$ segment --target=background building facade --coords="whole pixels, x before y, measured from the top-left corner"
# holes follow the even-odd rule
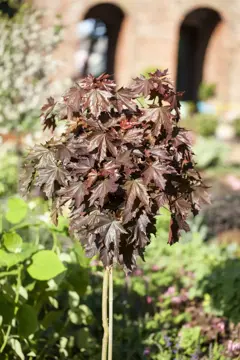
[[[61,59],[66,63],[63,73],[77,78],[80,73],[88,72],[94,64],[114,75],[119,84],[126,84],[134,76],[154,67],[168,68],[179,90],[186,90],[185,100],[197,100],[197,92],[199,84],[203,81],[207,83],[215,83],[217,91],[216,98],[224,111],[228,109],[239,110],[240,92],[239,80],[240,76],[240,2],[236,0],[197,0],[158,0],[115,0],[100,2],[96,0],[35,0],[36,5],[45,9],[47,19],[51,22],[56,14],[61,14],[65,30],[65,39],[57,55]],[[84,26],[87,22],[81,23],[85,19],[96,19],[95,24],[92,20],[91,26]],[[87,64],[88,54],[92,54],[91,61]],[[91,40],[86,42],[86,36]],[[84,39],[84,27],[86,34]],[[92,26],[92,30],[88,29]]]

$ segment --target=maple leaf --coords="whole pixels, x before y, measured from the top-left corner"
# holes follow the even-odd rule
[[[133,83],[131,86],[132,92],[133,90],[134,95],[143,95],[144,97],[148,97],[148,96],[153,88],[154,88],[154,86],[151,80],[146,78],[144,78],[146,77],[142,75],[139,77],[135,78]]]
[[[103,74],[96,78],[96,82],[99,87],[108,91],[112,91],[115,90],[116,86],[116,85],[115,81],[111,80],[110,79],[110,75],[103,73]]]
[[[85,175],[91,170],[94,165],[94,158],[91,156],[87,157],[80,157],[78,162],[74,163],[73,162],[69,164],[68,163],[68,168],[72,170],[74,170],[74,174],[79,175]]]
[[[96,181],[98,177],[98,172],[96,170],[92,169],[88,174],[87,178],[85,182],[87,188],[90,188]]]
[[[68,107],[74,112],[79,112],[83,98],[84,93],[83,89],[82,89],[77,85],[78,86],[71,87],[67,93],[65,94],[65,98],[67,102]]]
[[[189,202],[182,198],[179,199],[174,202],[175,209],[176,207],[177,212],[181,214],[181,216],[185,217],[188,213],[191,208],[191,204]]]
[[[139,121],[144,122],[151,122],[155,125],[153,125],[152,133],[154,136],[158,136],[161,132],[161,127],[163,126],[166,130],[167,132],[171,132],[172,128],[172,117],[169,106],[163,106],[161,107],[153,107],[144,111],[145,113],[144,115],[140,117]]]
[[[88,155],[89,154],[89,150],[88,149],[89,143],[86,138],[82,137],[79,138],[71,137],[69,141],[68,142],[67,146],[69,150],[74,156],[76,158],[80,158],[84,155]]]
[[[50,113],[53,109],[56,103],[53,97],[49,97],[48,99],[47,97],[47,103],[43,105],[41,109],[44,114],[45,112],[45,116]]]
[[[61,160],[64,164],[69,162],[71,158],[72,154],[70,150],[64,144],[60,144],[56,146],[56,159]]]
[[[123,139],[123,143],[126,143],[137,144],[141,143],[142,139],[142,135],[144,130],[142,129],[133,128],[133,129],[128,130],[124,135],[122,139]]]
[[[111,135],[108,133],[99,132],[95,132],[89,139],[88,151],[90,152],[98,148],[98,152],[99,160],[100,162],[105,159],[107,154],[107,150],[114,156],[118,155],[117,154],[117,150],[115,146],[113,144]]]
[[[50,199],[55,191],[55,181],[59,183],[61,185],[65,185],[68,177],[68,173],[61,167],[57,165],[55,161],[48,159],[48,160],[44,165],[40,164],[37,167],[37,173],[36,186],[40,187],[40,189],[43,185],[43,190],[47,197]]]
[[[202,187],[196,187],[192,193],[192,199],[193,203],[197,209],[198,211],[201,207],[201,205],[206,205],[206,204],[210,205],[211,204],[211,200],[209,195],[205,188],[201,186]]]
[[[60,197],[61,195],[61,200],[64,202],[66,202],[70,200],[74,200],[75,202],[75,207],[78,208],[82,203],[84,199],[84,197],[87,193],[84,183],[80,181],[77,182],[72,184],[66,187],[62,187],[57,193]]]
[[[115,105],[116,109],[121,113],[124,108],[124,107],[134,112],[137,110],[137,107],[134,101],[133,100],[133,94],[130,89],[121,87],[115,94]]]
[[[54,131],[57,126],[56,117],[56,115],[54,114],[49,114],[51,115],[47,115],[44,119],[43,124],[43,130],[44,132],[47,128],[53,131]]]
[[[98,222],[98,216],[100,215],[100,211],[98,210],[91,211],[89,214],[83,215],[82,213],[82,209],[78,208],[76,209],[75,209],[71,216],[70,223],[70,229],[71,231],[75,230],[80,231],[90,227],[94,225]]]
[[[164,177],[165,174],[174,173],[175,173],[175,169],[172,168],[168,166],[162,164],[158,161],[155,161],[155,162],[148,166],[142,175],[144,180],[144,184],[147,185],[152,181],[162,190],[165,190],[166,180]]]
[[[153,198],[156,202],[159,208],[160,208],[167,203],[168,203],[168,199],[166,195],[162,190],[159,194],[153,196]]]
[[[103,207],[105,199],[108,194],[109,193],[113,193],[117,191],[118,186],[113,179],[106,179],[102,181],[97,185],[95,187],[92,191],[92,193],[90,199],[89,198],[90,206],[92,206],[98,199],[100,207]]]
[[[159,145],[161,146],[155,146],[149,149],[145,149],[146,156],[147,155],[151,155],[156,157],[160,160],[171,160],[172,158],[167,151],[165,146]]]
[[[173,142],[176,147],[177,147],[183,144],[189,147],[191,146],[191,141],[189,131],[186,130],[181,128],[178,128],[178,131],[176,136],[174,137]]]
[[[100,235],[104,242],[105,245],[109,250],[111,243],[114,244],[115,248],[118,249],[118,244],[119,238],[121,234],[127,234],[127,232],[122,225],[120,221],[115,220],[105,215],[99,215],[98,218],[98,223],[90,228],[90,231]]]
[[[156,69],[156,71],[152,73],[150,71],[149,76],[159,78],[166,77],[168,73],[168,69],[166,69],[162,71],[158,69]]]
[[[103,176],[107,176],[109,175],[116,180],[120,177],[119,176],[118,170],[119,166],[117,165],[115,161],[112,160],[104,164],[103,169],[101,171],[101,175]]]
[[[173,245],[175,243],[179,241],[179,226],[177,221],[174,215],[171,216],[171,217],[169,229],[169,234],[168,243],[169,245]]]
[[[43,130],[45,130],[47,128],[51,129],[51,127],[53,132],[56,127],[56,118],[55,120],[56,115],[51,113],[54,109],[57,102],[55,102],[54,98],[50,97],[47,99],[47,103],[42,106],[41,111],[42,109],[41,117],[43,117]]]
[[[28,160],[32,161],[37,162],[40,164],[44,164],[49,162],[50,161],[54,161],[55,158],[53,150],[50,148],[41,144],[39,145],[35,145],[31,150],[27,157]]]
[[[92,89],[87,93],[85,93],[83,107],[84,110],[88,108],[96,119],[101,113],[105,111],[108,112],[110,111],[110,103],[109,98],[113,96],[112,95],[111,93],[105,90],[96,89]]]
[[[176,114],[176,121],[178,121],[180,117],[180,112],[179,110],[181,106],[179,100],[179,98],[185,93],[183,92],[178,92],[176,93],[172,91],[170,93],[166,94],[165,99],[168,103],[169,102],[171,110],[175,110]]]
[[[134,201],[138,198],[142,204],[143,205],[148,208],[149,206],[149,196],[147,190],[145,186],[141,180],[137,179],[138,180],[133,180],[127,181],[124,187],[126,191],[126,205],[124,211],[124,223],[127,223],[134,215],[132,211],[134,205]]]
[[[127,151],[124,151],[120,153],[118,153],[116,159],[116,163],[120,165],[123,165],[131,167],[133,166],[133,164],[131,160],[131,151],[129,150],[125,150]]]
[[[147,225],[151,222],[146,214],[141,214],[137,221],[136,225],[134,228],[134,232],[131,242],[133,242],[137,243],[140,248],[145,248],[148,243],[149,243],[149,239],[147,235]]]

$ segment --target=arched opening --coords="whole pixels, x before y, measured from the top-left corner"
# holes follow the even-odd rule
[[[208,8],[199,8],[187,14],[180,27],[179,45],[178,52],[177,83],[178,90],[184,90],[185,92],[183,100],[190,101],[198,101],[198,92],[199,86],[202,81],[205,56],[209,41],[215,28],[221,20],[219,13],[212,9]]]
[[[91,73],[95,76],[99,76],[102,72],[106,72],[114,76],[115,68],[115,56],[119,33],[120,33],[122,22],[124,18],[124,14],[122,10],[115,5],[108,3],[102,3],[104,4],[99,4],[89,9],[84,18],[78,25],[79,49],[76,55],[76,63],[79,76],[84,76],[89,73]]]

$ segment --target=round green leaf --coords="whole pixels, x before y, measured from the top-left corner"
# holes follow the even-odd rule
[[[68,282],[72,287],[72,290],[76,291],[80,296],[85,294],[89,283],[89,279],[88,270],[84,268],[82,268],[77,264],[69,264],[67,273],[66,278]],[[78,280],[81,279],[81,281]]]
[[[37,280],[44,281],[50,280],[66,270],[66,269],[56,254],[56,253],[50,250],[42,250],[32,256],[32,263],[27,269],[31,277]]]
[[[8,222],[13,223],[11,224],[16,224],[22,221],[26,216],[28,207],[26,203],[23,199],[19,198],[10,198],[7,204],[8,208],[7,212],[5,216]]]
[[[0,249],[0,269],[1,267],[5,267],[9,268],[21,262],[24,262],[25,260],[30,258],[34,252],[36,252],[38,248],[37,247],[36,245],[29,243],[23,243],[22,246],[22,251],[19,253],[11,253],[2,249]]]
[[[4,325],[5,324],[10,324],[14,316],[14,304],[9,301],[3,296],[1,296],[0,299],[0,316],[2,316]]]
[[[41,324],[45,329],[49,328],[56,325],[55,324],[55,323],[60,320],[61,322],[61,317],[63,313],[62,311],[51,311],[46,314],[41,323]]]
[[[31,306],[27,304],[24,304],[19,310],[17,314],[18,326],[18,331],[19,335],[25,338],[26,338],[35,332],[38,328],[38,322],[36,310]]]
[[[21,252],[22,246],[22,241],[23,243],[21,236],[15,232],[8,232],[3,235],[3,242],[5,247],[8,251],[13,253],[17,253]]]

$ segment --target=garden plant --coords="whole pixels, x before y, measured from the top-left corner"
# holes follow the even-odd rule
[[[51,97],[42,108],[43,127],[54,130],[64,120],[65,129],[61,136],[53,137],[45,143],[34,146],[27,157],[21,181],[21,192],[26,195],[34,186],[40,188],[51,201],[51,216],[53,223],[57,226],[59,216],[63,211],[68,213],[70,234],[80,240],[88,257],[98,254],[105,268],[103,286],[102,312],[104,333],[102,347],[102,360],[106,359],[108,350],[108,359],[112,360],[113,294],[113,266],[118,263],[127,274],[134,270],[138,256],[144,259],[144,252],[154,228],[154,217],[162,207],[167,207],[171,215],[170,219],[168,244],[172,245],[179,240],[180,232],[190,230],[186,220],[191,211],[195,216],[203,203],[209,203],[209,197],[200,175],[195,168],[188,132],[179,125],[180,115],[179,93],[175,92],[166,70],[162,72],[158,70],[147,77],[141,76],[137,78],[127,87],[117,89],[115,82],[108,75],[104,74],[96,78],[91,75],[77,82],[75,86],[69,89],[58,102]],[[109,289],[109,309],[107,309],[107,293]],[[140,97],[144,97],[144,102],[137,102]]]

